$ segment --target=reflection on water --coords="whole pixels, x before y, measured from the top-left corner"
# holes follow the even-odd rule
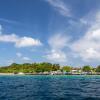
[[[0,76],[0,100],[100,100],[100,76]]]

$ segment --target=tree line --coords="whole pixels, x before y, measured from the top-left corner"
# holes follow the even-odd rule
[[[14,63],[9,66],[3,67],[0,68],[0,73],[16,73],[20,72],[27,73],[32,73],[37,72],[37,73],[41,72],[45,72],[56,71],[60,69],[60,65],[58,64],[54,64],[48,63],[42,62],[44,63],[35,63],[29,64],[31,63],[18,64]]]
[[[86,66],[80,67],[82,68],[77,68],[69,66],[64,66],[62,67],[58,64],[53,64],[45,62],[41,63],[35,63],[29,64],[31,63],[18,64],[14,63],[8,66],[2,67],[0,67],[0,73],[17,73],[21,72],[26,73],[36,73],[45,72],[58,71],[59,70],[63,72],[64,71],[65,72],[69,72],[74,69],[79,70],[81,70],[85,72],[92,72],[90,71],[96,72],[100,72],[100,66],[98,66],[95,68],[92,67],[88,65]]]

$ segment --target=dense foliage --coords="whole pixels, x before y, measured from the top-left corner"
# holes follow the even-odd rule
[[[96,72],[100,72],[100,65],[96,68]]]
[[[60,69],[60,65],[58,64],[54,64],[48,63],[42,62],[44,63],[34,63],[30,64],[28,63],[22,64],[18,64],[14,63],[9,66],[5,67],[1,67],[0,70],[1,73],[16,73],[21,72],[28,73],[41,72],[45,72],[56,71]]]
[[[31,63],[18,64],[14,63],[9,66],[1,67],[0,68],[0,73],[17,73],[21,72],[26,73],[36,73],[45,72],[58,71],[59,70],[63,72],[72,72],[70,71],[74,69],[75,71],[75,69],[79,71],[80,70],[84,72],[99,72],[100,74],[100,65],[98,66],[96,67],[98,68],[94,68],[90,66],[84,66],[81,68],[76,68],[69,66],[64,66],[62,67],[58,64],[53,64],[45,62],[41,63],[35,63],[29,64]]]
[[[66,72],[70,72],[72,68],[69,66],[65,66],[61,69]]]
[[[87,65],[88,66],[83,66],[82,70],[85,72],[91,72],[91,67]]]

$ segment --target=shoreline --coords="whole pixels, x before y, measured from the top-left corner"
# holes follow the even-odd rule
[[[73,75],[80,76],[87,76],[85,75],[93,76],[97,75],[100,76],[100,74],[52,74],[54,75],[50,74],[38,74],[26,73],[20,74],[8,73],[0,73],[0,76],[5,75],[9,75],[7,76],[12,75],[27,75],[25,76],[30,75],[34,75],[32,76],[39,75],[44,75],[42,76],[48,75],[52,76],[56,75],[61,76],[65,75],[66,76],[75,76]]]

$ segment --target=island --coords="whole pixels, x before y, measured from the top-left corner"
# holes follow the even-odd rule
[[[16,75],[14,74],[19,75],[100,75],[100,65],[96,67],[93,67],[88,65],[80,67],[65,66],[61,66],[58,64],[54,64],[46,62],[41,62],[43,63],[30,63],[18,64],[14,63],[8,66],[4,66],[2,67],[1,65],[0,70],[0,75]]]

